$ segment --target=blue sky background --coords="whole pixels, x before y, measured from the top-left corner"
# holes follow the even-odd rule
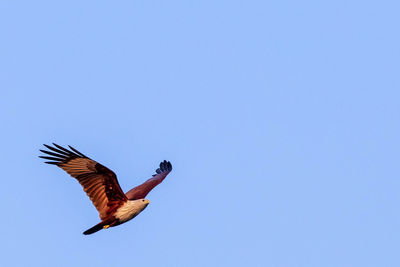
[[[399,247],[400,158],[399,25],[399,4],[395,1],[202,1],[1,1],[0,6],[0,65],[1,175],[0,266],[265,266],[281,267],[303,266],[400,266]],[[164,182],[149,194],[150,206],[135,219],[121,226],[89,236],[82,235],[83,231],[97,223],[99,219],[96,211],[76,181],[56,167],[43,164],[38,157],[41,144],[53,142],[72,146],[115,171],[125,192],[150,177],[162,159],[170,160],[175,168]]]

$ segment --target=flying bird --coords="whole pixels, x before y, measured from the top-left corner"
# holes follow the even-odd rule
[[[171,162],[163,160],[153,176],[142,184],[133,188],[124,194],[119,184],[115,173],[111,170],[81,153],[69,145],[68,149],[53,143],[54,147],[44,144],[49,151],[45,150],[39,150],[47,155],[38,157],[50,160],[44,163],[56,165],[61,168],[73,177],[79,182],[99,213],[101,222],[82,233],[86,235],[92,234],[100,230],[119,225],[132,219],[144,210],[151,201],[145,199],[146,195],[156,186],[161,183],[172,170]]]

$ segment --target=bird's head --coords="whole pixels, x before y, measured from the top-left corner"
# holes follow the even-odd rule
[[[142,203],[143,204],[147,206],[150,202],[149,200],[145,199],[140,199],[140,200]]]
[[[150,202],[149,200],[145,199],[139,199],[131,201],[133,202],[136,208],[139,212],[143,211],[148,205]]]

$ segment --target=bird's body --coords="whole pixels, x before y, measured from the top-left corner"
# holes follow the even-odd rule
[[[155,186],[162,182],[172,169],[171,163],[166,161],[160,162],[160,168],[156,170],[156,174],[151,178],[142,184],[130,190],[125,195],[120,187],[117,179],[115,173],[106,167],[87,157],[75,149],[69,146],[69,150],[53,143],[54,147],[44,145],[51,151],[39,150],[50,156],[39,156],[42,158],[53,160],[45,163],[57,165],[78,180],[98,211],[100,216],[101,222],[84,232],[85,235],[94,233],[102,229],[106,229],[126,222],[132,219],[145,209],[150,202],[145,197]]]

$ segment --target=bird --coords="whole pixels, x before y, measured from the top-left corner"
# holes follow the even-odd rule
[[[85,235],[89,235],[104,229],[122,224],[134,218],[140,213],[149,205],[150,201],[145,198],[150,191],[156,186],[161,183],[172,170],[172,166],[170,162],[165,160],[160,163],[159,167],[150,179],[139,185],[124,193],[121,188],[114,172],[101,164],[83,154],[71,146],[67,149],[52,142],[53,146],[43,144],[48,150],[39,149],[42,153],[46,154],[38,157],[48,160],[44,163],[55,165],[59,167],[75,178],[79,182],[97,210],[102,221],[82,233]]]

